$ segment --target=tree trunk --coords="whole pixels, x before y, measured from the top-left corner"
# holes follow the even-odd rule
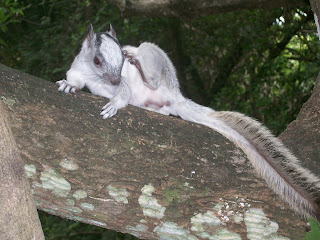
[[[107,1],[117,6],[121,10],[124,15],[129,15],[140,14],[152,16],[171,16],[175,17],[184,16],[202,16],[231,11],[238,11],[242,9],[254,9],[258,8],[267,9],[273,9],[283,7],[301,7],[309,5],[309,1],[305,0],[232,0],[225,1],[217,0],[201,0],[197,1],[183,0],[152,0],[154,1],[146,0],[109,0]]]
[[[302,239],[305,233],[305,222],[292,212],[266,185],[256,174],[244,154],[230,142],[217,133],[208,128],[172,117],[161,115],[130,106],[120,111],[113,119],[103,120],[99,117],[100,108],[107,102],[104,98],[82,92],[72,95],[58,92],[54,84],[4,66],[0,64],[0,97],[7,106],[11,125],[31,184],[38,209],[63,217],[131,234],[143,239],[175,239],[180,234],[191,239],[205,239],[205,236],[228,236],[232,239],[251,239],[257,227],[270,234],[266,237],[286,236],[292,239]],[[292,145],[288,145],[296,154],[319,145],[319,131],[312,130],[312,134],[318,134],[318,139],[312,138],[304,140],[304,150]],[[295,140],[307,136],[296,135]],[[310,122],[302,122],[303,126],[308,126]],[[319,110],[314,116],[319,119]],[[313,161],[320,159],[315,155]]]
[[[288,127],[285,132],[280,135],[280,139],[287,145],[292,146],[293,150],[298,158],[303,160],[302,165],[308,168],[316,174],[319,175],[320,169],[320,153],[319,149],[320,137],[320,72],[319,72],[313,92],[312,96],[309,99],[303,106],[296,120],[291,123]],[[319,41],[320,39],[319,18],[320,14],[320,0],[310,0],[310,1],[315,18],[315,22],[317,26]],[[315,144],[309,144],[311,143],[317,143]],[[298,138],[295,136],[299,136]]]
[[[310,0],[310,2],[314,15],[315,23],[317,27],[317,31],[319,39],[320,41],[320,1],[318,0]]]
[[[0,201],[1,205],[0,218],[0,240],[10,240],[14,239],[25,240],[35,239],[39,240],[44,239],[44,237],[34,201],[28,181],[24,170],[24,166],[21,161],[15,142],[6,117],[6,112],[1,101],[0,102],[0,178],[1,182],[0,187]]]

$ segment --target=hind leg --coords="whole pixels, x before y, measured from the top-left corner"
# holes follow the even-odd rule
[[[145,85],[151,89],[156,89],[160,86],[161,80],[161,71],[156,71],[151,63],[153,59],[150,58],[150,56],[146,56],[143,58],[140,56],[136,57],[131,53],[125,50],[124,49],[124,54],[127,59],[128,57],[128,61],[137,68]]]

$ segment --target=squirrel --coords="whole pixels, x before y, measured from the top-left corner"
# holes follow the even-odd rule
[[[227,111],[216,111],[212,109],[198,104],[184,97],[180,90],[175,68],[173,64],[165,52],[153,43],[145,42],[141,43],[139,47],[127,46],[121,46],[117,38],[115,31],[110,24],[110,31],[95,34],[91,23],[87,36],[83,42],[80,52],[75,58],[70,68],[66,74],[66,80],[56,81],[59,86],[58,90],[67,93],[73,93],[86,85],[93,94],[105,97],[110,100],[102,109],[100,115],[105,119],[114,116],[119,108],[125,108],[128,104],[167,115],[180,116],[182,119],[207,126],[218,132],[239,146],[247,156],[253,166],[273,191],[277,194],[295,211],[305,218],[311,216],[320,219],[320,179],[309,171],[301,166],[299,160],[265,127],[257,121],[240,113]]]

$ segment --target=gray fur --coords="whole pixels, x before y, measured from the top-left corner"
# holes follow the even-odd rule
[[[308,170],[301,167],[299,162],[288,149],[263,126],[258,122],[242,114],[233,112],[217,112],[212,109],[197,104],[183,96],[180,91],[175,69],[167,54],[153,43],[142,43],[138,48],[130,46],[122,47],[129,57],[123,62],[123,55],[117,41],[115,32],[110,26],[110,32],[98,35],[94,34],[91,25],[87,38],[84,42],[81,51],[74,61],[70,69],[67,73],[67,80],[58,81],[59,91],[72,92],[87,85],[93,94],[104,96],[110,99],[110,102],[103,107],[101,114],[104,118],[109,118],[116,114],[118,109],[125,107],[129,104],[163,114],[179,116],[183,119],[208,126],[232,141],[246,153],[253,166],[270,187],[286,201],[292,209],[305,217],[312,216],[320,219],[320,180]],[[101,69],[93,68],[92,61],[95,55],[100,55],[105,63]],[[112,84],[108,78],[113,79],[115,76],[122,80],[118,85]],[[145,80],[137,67],[136,62],[138,62]],[[106,81],[103,76],[107,77]]]
[[[112,99],[116,94],[120,94],[124,100],[125,98],[120,88],[124,88],[125,83],[121,82],[121,72],[124,61],[124,56],[122,53],[121,47],[116,37],[115,31],[111,27],[109,32],[95,34],[92,25],[90,24],[87,36],[83,42],[80,52],[76,57],[67,73],[67,78],[56,82],[59,86],[59,91],[69,92],[73,93],[87,86],[93,94],[103,96]],[[125,107],[126,103],[122,102],[118,99],[112,106],[108,108],[114,115],[119,108]],[[102,64],[97,65],[93,62],[96,56]]]
[[[162,81],[166,82],[169,89],[179,89],[179,82],[176,76],[176,72],[175,68],[170,60],[164,51],[154,44],[148,42],[144,42],[139,46],[138,50],[138,54],[133,56],[142,63],[141,66],[143,71],[148,81],[147,86],[152,89],[157,89],[160,85]],[[149,61],[145,61],[146,58]],[[152,49],[152,51],[149,50]]]
[[[248,156],[255,168],[273,190],[283,198],[291,207],[294,210],[306,217],[312,215],[319,218],[320,208],[319,210],[320,194],[320,180],[308,170],[302,167],[299,161],[283,144],[278,138],[274,137],[270,131],[259,122],[242,114],[234,112],[215,112],[210,115],[224,122],[244,137],[256,150],[263,157],[265,161],[262,165],[250,156]],[[278,180],[282,178],[282,182]]]

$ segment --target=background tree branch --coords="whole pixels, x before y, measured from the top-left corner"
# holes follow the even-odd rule
[[[186,0],[157,0],[153,1],[145,0],[109,0],[107,1],[117,6],[121,10],[124,15],[130,15],[141,14],[155,16],[153,15],[162,16],[199,16],[199,15],[203,16],[215,14],[224,12],[240,10],[241,9],[253,9],[258,8],[269,9],[273,9],[281,7],[295,7],[300,6],[300,7],[309,5],[309,2],[306,0],[290,0],[292,1],[284,0],[274,0],[270,1],[266,0],[245,0],[241,1],[235,0],[224,1],[214,0],[215,1],[209,0],[194,1]]]
[[[293,239],[301,239],[305,232],[305,222],[301,220],[276,196],[256,174],[243,153],[223,137],[210,129],[175,118],[161,115],[130,106],[122,110],[112,119],[102,120],[99,116],[100,109],[107,100],[81,91],[75,95],[58,93],[55,85],[21,72],[0,65],[0,95],[8,110],[10,122],[31,184],[38,209],[66,218],[80,221],[115,230],[132,234],[142,239],[158,239],[162,237],[174,237],[169,232],[180,232],[195,239],[205,235],[228,234],[246,239],[252,227],[262,227],[275,226],[270,221],[275,221],[280,227],[271,231],[273,235],[287,236]],[[319,132],[311,131],[312,135],[295,136],[296,141],[304,137],[303,149],[295,146],[296,142],[290,142],[288,146],[299,156],[306,151],[317,154]],[[306,164],[318,160],[317,155],[310,154]],[[319,123],[319,111],[312,114]],[[309,127],[309,121],[298,123]],[[317,89],[315,99],[319,98]]]

